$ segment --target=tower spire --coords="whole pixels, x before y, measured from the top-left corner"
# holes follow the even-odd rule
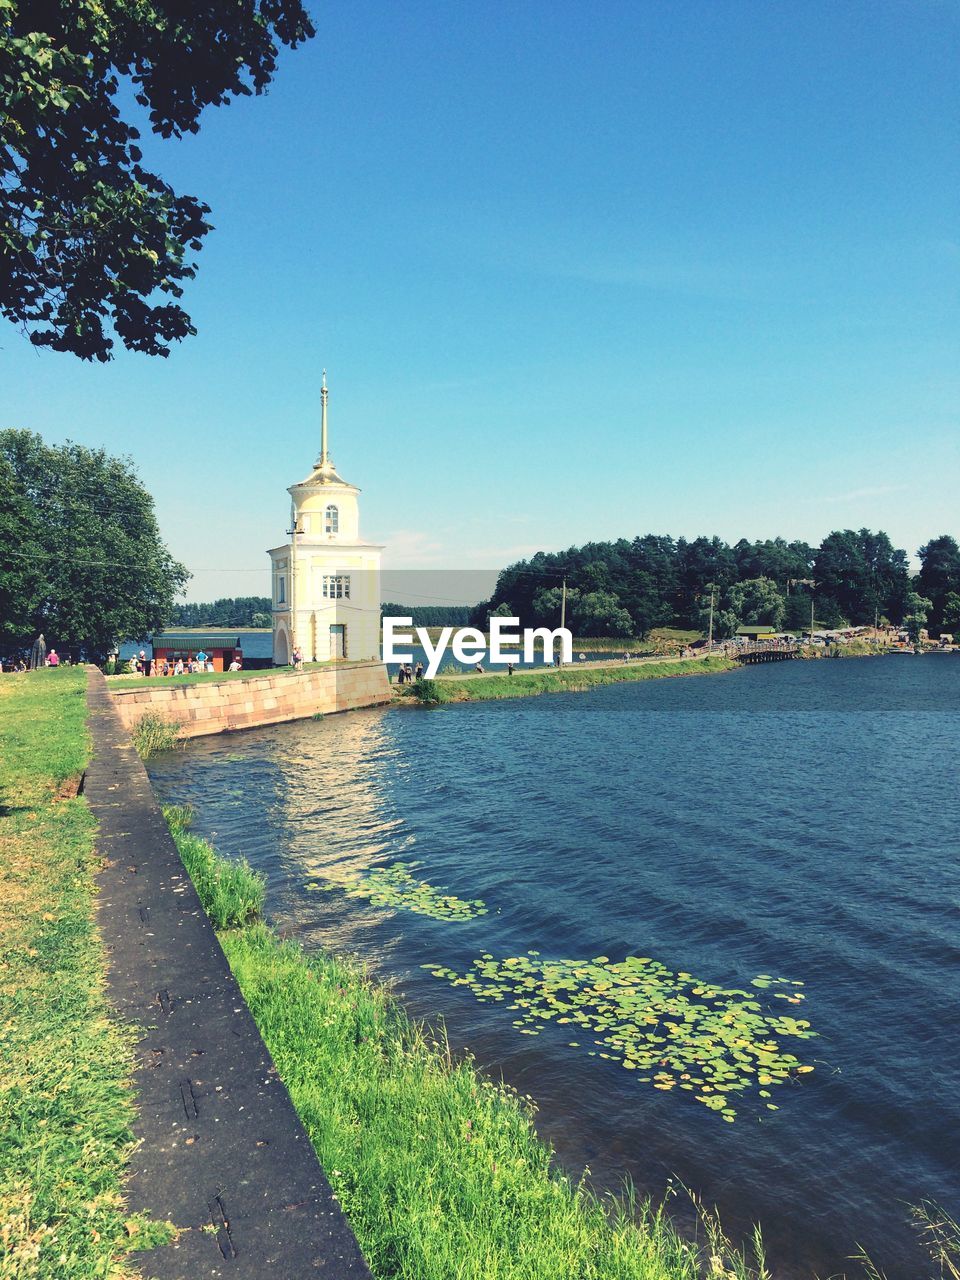
[[[324,369],[322,375],[321,398],[321,453],[318,466],[325,469],[330,463],[328,447],[328,392],[326,380],[326,370]]]

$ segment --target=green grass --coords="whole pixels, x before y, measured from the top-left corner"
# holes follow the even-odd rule
[[[188,832],[189,810],[165,811],[184,861],[195,870],[198,893],[211,915],[241,925],[220,930],[220,940],[245,997],[377,1280],[674,1280],[699,1280],[705,1258],[723,1259],[727,1280],[765,1275],[761,1251],[753,1266],[724,1240],[715,1220],[706,1214],[700,1244],[680,1239],[663,1213],[631,1196],[599,1198],[560,1171],[534,1129],[531,1101],[481,1074],[469,1059],[454,1060],[442,1036],[410,1021],[390,994],[353,963],[301,950],[260,923],[242,924],[246,909],[223,911],[219,878],[209,872],[224,860]],[[243,868],[241,900],[259,908],[263,886]]]
[[[109,677],[111,690],[117,692],[128,688],[140,690],[166,686],[176,686],[200,683],[255,679],[276,676],[292,676],[298,674],[292,667],[269,667],[261,669],[253,669],[236,672],[208,672],[170,676],[128,676]],[[308,662],[303,664],[304,671],[347,665],[353,665],[347,660],[330,660],[325,662]]]
[[[230,860],[219,857],[209,843],[189,832],[193,815],[188,806],[174,806],[163,810],[182,860],[193,881],[205,909],[217,929],[235,928],[261,918],[266,883],[258,873],[253,872],[246,860]]]
[[[164,1229],[127,1216],[121,1198],[123,1168],[131,1145],[130,1036],[113,1020],[103,996],[104,954],[93,923],[94,819],[75,788],[90,753],[85,724],[85,673],[80,667],[0,677],[0,1029],[0,1276],[5,1280],[79,1280],[117,1275],[126,1251],[167,1237]]]
[[[181,729],[176,723],[166,720],[157,711],[146,711],[137,721],[132,731],[131,736],[135,748],[142,759],[146,759],[158,752],[172,749],[181,744]]]
[[[669,627],[652,629],[645,638],[635,637],[574,637],[573,644],[574,651],[587,651],[621,653],[625,651],[635,654],[656,654],[677,649],[703,637],[703,633],[697,630]]]
[[[694,661],[669,660],[634,665],[614,664],[609,667],[567,668],[559,671],[545,668],[518,672],[511,676],[438,677],[432,680],[422,680],[412,685],[395,687],[395,696],[432,704],[450,702],[489,700],[563,692],[579,692],[602,685],[666,677],[703,675],[735,669],[737,663],[724,658],[715,657]]]

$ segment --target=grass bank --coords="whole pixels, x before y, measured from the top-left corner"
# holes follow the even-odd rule
[[[395,696],[428,704],[501,699],[562,692],[580,692],[602,685],[660,678],[705,675],[734,669],[738,665],[730,659],[715,657],[699,660],[671,660],[578,669],[575,665],[559,671],[543,668],[516,672],[513,676],[488,675],[459,678],[440,677],[432,680],[423,680],[408,686],[395,686]]]
[[[761,1258],[755,1267],[725,1242],[714,1221],[707,1219],[700,1244],[681,1240],[662,1213],[631,1198],[602,1200],[555,1168],[549,1148],[536,1137],[530,1101],[481,1074],[470,1060],[454,1060],[441,1036],[411,1022],[391,995],[353,963],[302,950],[251,918],[262,901],[263,885],[243,864],[226,863],[188,831],[189,813],[180,809],[166,811],[172,832],[212,919],[220,923],[219,938],[245,997],[377,1280],[698,1280],[706,1272],[730,1280],[765,1275]],[[221,880],[210,872],[219,864],[226,869]]]
[[[78,1280],[119,1275],[124,1253],[167,1237],[165,1230],[126,1215],[121,1197],[124,1163],[131,1144],[130,1042],[110,1015],[104,997],[104,953],[93,923],[94,820],[76,787],[88,760],[84,669],[63,669],[0,677],[0,1023],[0,1276],[5,1280]]]

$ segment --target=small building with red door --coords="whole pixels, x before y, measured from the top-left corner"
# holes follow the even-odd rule
[[[227,671],[235,657],[242,662],[241,638],[238,634],[212,631],[168,631],[155,635],[152,639],[154,666],[153,673],[158,675],[158,663],[161,668],[165,660],[172,668],[179,658],[185,666],[200,653],[205,654],[208,661],[212,661],[215,672]]]

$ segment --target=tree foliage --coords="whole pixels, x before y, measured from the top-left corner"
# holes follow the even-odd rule
[[[87,0],[0,0],[0,306],[7,317],[26,328],[35,344],[102,361],[111,357],[110,328],[128,349],[167,356],[171,343],[195,332],[189,316],[177,302],[196,268],[191,258],[210,229],[208,206],[194,196],[177,194],[167,182],[143,166],[138,129],[124,119],[116,101],[124,83],[131,86],[154,131],[167,138],[197,131],[203,108],[263,91],[274,75],[279,44],[293,47],[315,33],[300,0]]]
[[[920,638],[921,630],[925,628],[927,624],[928,615],[932,607],[932,602],[915,591],[907,592],[906,601],[906,610],[903,621],[911,640],[917,642]]]
[[[941,622],[941,629],[955,636],[960,632],[960,592],[948,592],[944,600]]]
[[[269,597],[253,596],[243,597],[219,598],[211,602],[201,603],[180,603],[173,606],[167,623],[172,627],[251,627],[271,625],[271,601]]]
[[[709,591],[714,588],[714,635],[729,635],[741,624],[768,624],[780,630],[785,624],[796,630],[809,626],[811,595],[807,584],[812,580],[818,622],[859,624],[872,623],[877,612],[897,622],[904,616],[910,583],[906,551],[894,548],[887,534],[864,529],[832,532],[818,547],[779,538],[751,542],[743,538],[732,547],[718,537],[677,538],[651,534],[608,542],[591,543],[556,553],[540,553],[505,568],[499,576],[493,597],[476,608],[472,620],[480,624],[500,606],[506,606],[526,625],[559,625],[561,585],[567,579],[568,621],[577,634],[646,636],[656,626],[707,627]]]
[[[466,605],[414,605],[395,603],[382,603],[381,608],[381,617],[412,617],[412,625],[427,627],[464,626],[470,621],[471,607]]]
[[[842,620],[871,624],[879,614],[899,622],[904,616],[910,579],[906,552],[894,548],[887,534],[864,529],[848,530],[831,532],[823,541],[814,559],[813,574],[816,581],[818,616],[832,624]]]
[[[931,540],[919,549],[921,568],[917,578],[917,588],[922,595],[930,600],[929,626],[933,632],[958,626],[951,611],[949,625],[946,615],[948,599],[951,594],[960,594],[960,547],[955,539],[948,535],[942,535]]]
[[[0,633],[7,644],[28,645],[39,631],[62,652],[101,661],[115,642],[163,627],[176,597],[189,576],[185,568],[171,557],[160,536],[152,500],[128,462],[72,443],[56,447],[46,446],[39,435],[19,430],[0,430],[0,516],[16,534],[0,541]]]

